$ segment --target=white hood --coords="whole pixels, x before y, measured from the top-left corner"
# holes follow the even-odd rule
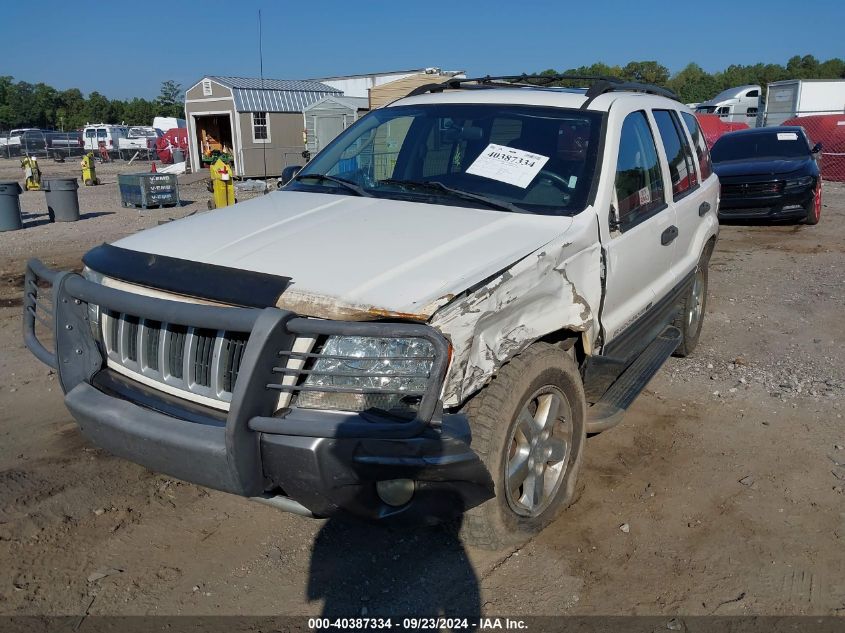
[[[569,217],[546,216],[373,198],[288,191],[279,191],[229,207],[193,216],[135,234],[115,243],[118,247],[228,267],[290,277],[293,281],[278,304],[314,316],[334,316],[331,306],[385,313],[427,316],[454,295],[501,270],[565,232],[573,222]],[[318,306],[308,311],[307,304]]]

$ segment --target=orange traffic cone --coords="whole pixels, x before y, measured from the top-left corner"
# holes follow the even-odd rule
[[[157,173],[156,163],[152,161],[151,166],[151,173]]]

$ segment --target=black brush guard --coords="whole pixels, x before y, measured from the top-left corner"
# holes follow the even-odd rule
[[[110,452],[157,471],[198,484],[247,497],[264,498],[282,495],[307,512],[321,517],[345,512],[372,518],[405,515],[426,519],[452,516],[492,496],[490,476],[470,447],[469,425],[461,414],[443,415],[439,396],[449,360],[448,342],[434,329],[424,324],[334,321],[303,318],[284,310],[201,305],[139,295],[88,281],[78,274],[51,270],[38,260],[29,261],[25,275],[23,332],[25,344],[38,359],[57,370],[67,405],[87,437]],[[413,420],[363,413],[291,408],[276,412],[280,390],[297,391],[304,387],[279,384],[279,365],[290,355],[295,337],[328,335],[420,338],[429,342],[434,350],[431,369]],[[169,407],[161,405],[155,390],[111,374],[89,320],[89,305],[170,324],[247,333],[249,337],[227,415],[204,415],[197,405],[171,397]],[[376,494],[375,481],[401,478],[416,480],[414,500],[399,508],[385,505]],[[52,352],[36,335],[36,323],[43,325],[53,338]],[[348,387],[350,393],[369,393],[373,391]]]

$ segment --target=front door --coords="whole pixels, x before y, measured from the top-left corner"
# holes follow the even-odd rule
[[[668,203],[672,195],[666,188],[651,122],[645,111],[635,111],[627,115],[622,126],[615,176],[615,191],[611,216],[614,220],[609,240],[605,243],[606,279],[605,299],[602,314],[605,345],[621,340],[623,333],[625,339],[638,339],[643,337],[631,337],[632,326],[655,306],[656,301],[671,288],[673,281],[671,269],[675,245],[673,231],[677,231],[674,207]],[[627,350],[619,350],[624,355],[637,352],[626,345]]]

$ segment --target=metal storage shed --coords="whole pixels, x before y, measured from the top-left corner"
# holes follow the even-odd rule
[[[345,129],[368,111],[368,97],[353,97],[327,96],[305,108],[303,113],[306,133],[306,149],[312,156],[323,148]]]
[[[302,114],[305,108],[328,96],[340,96],[340,91],[317,81],[303,80],[283,80],[214,76],[206,76],[186,91],[185,104],[191,165],[197,170],[203,167],[203,157],[216,150],[230,154],[234,158],[234,175],[242,177],[279,176],[286,165],[303,164],[302,153],[305,149]]]

